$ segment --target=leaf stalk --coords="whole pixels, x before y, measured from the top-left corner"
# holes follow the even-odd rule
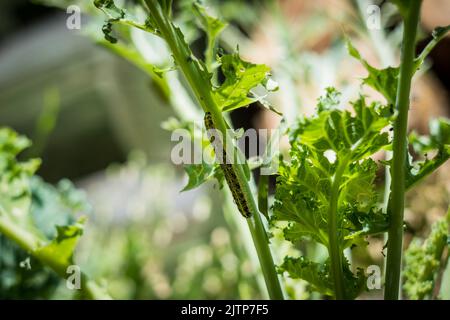
[[[224,138],[224,146],[226,149],[226,143],[232,141],[227,132],[227,125],[223,117],[222,112],[217,105],[210,91],[211,86],[202,76],[202,72],[197,63],[193,63],[192,53],[183,43],[179,43],[181,40],[170,20],[165,16],[160,7],[154,0],[145,0],[151,16],[155,22],[159,31],[171,50],[175,61],[180,68],[195,96],[197,100],[205,112],[210,112],[217,129],[221,132]],[[252,215],[247,221],[258,257],[270,299],[283,300],[283,295],[270,249],[267,235],[251,188],[245,174],[243,165],[234,163],[232,166],[241,185]],[[232,149],[236,149],[235,145]]]

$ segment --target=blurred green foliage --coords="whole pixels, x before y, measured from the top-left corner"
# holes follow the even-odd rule
[[[92,202],[95,207],[91,225],[82,240],[79,258],[85,269],[99,279],[104,279],[112,296],[121,299],[216,299],[261,298],[253,266],[247,255],[239,235],[229,233],[225,224],[223,208],[212,205],[212,198],[220,202],[218,188],[213,188],[209,193],[204,189],[195,196],[185,193],[180,205],[174,204],[170,191],[179,192],[183,185],[168,165],[148,165],[143,153],[132,153],[127,164],[113,166],[108,170],[103,182],[87,188],[92,198]],[[115,202],[104,196],[105,191],[114,196],[114,185],[125,185],[133,193],[122,195],[125,203],[120,198]],[[116,208],[120,202],[123,206]]]
[[[52,297],[60,281],[59,277],[52,271],[44,266],[36,259],[10,240],[0,234],[0,299],[47,299]],[[34,225],[48,238],[53,238],[57,235],[55,225],[68,225],[75,222],[75,217],[74,212],[86,212],[88,208],[83,193],[75,189],[70,181],[66,180],[61,181],[56,187],[46,183],[40,178],[36,176],[32,178],[30,186],[32,199],[31,206],[31,219]]]

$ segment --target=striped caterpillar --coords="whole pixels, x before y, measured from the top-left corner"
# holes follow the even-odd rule
[[[232,194],[234,201],[243,217],[247,218],[251,217],[251,213],[240,182],[233,168],[232,164],[230,164],[224,147],[222,142],[219,138],[212,134],[210,134],[216,130],[210,111],[205,113],[204,121],[208,136],[216,154],[216,158],[219,162],[227,183]]]

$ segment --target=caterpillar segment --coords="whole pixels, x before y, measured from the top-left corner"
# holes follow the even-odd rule
[[[212,113],[206,112],[205,115],[204,120],[208,135],[210,141],[214,149],[216,155],[216,159],[218,159],[226,181],[232,194],[233,199],[237,206],[239,211],[243,217],[247,218],[251,217],[251,213],[241,185],[238,178],[235,173],[233,167],[229,162],[225,149],[221,141],[211,134],[211,130],[216,130],[211,114]]]

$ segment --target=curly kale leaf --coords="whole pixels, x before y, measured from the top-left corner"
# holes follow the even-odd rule
[[[282,273],[287,272],[291,278],[296,279],[301,279],[307,281],[314,289],[316,291],[328,296],[333,296],[333,283],[330,276],[330,272],[329,267],[327,263],[319,263],[311,261],[302,256],[297,258],[289,257],[285,257],[284,261],[278,268],[278,272]]]
[[[21,275],[27,280],[37,279],[33,275],[40,274],[43,286],[49,284],[45,279],[53,279],[42,269],[42,265],[48,266],[61,276],[66,276],[66,269],[72,262],[72,258],[75,247],[83,231],[82,220],[75,223],[75,213],[86,209],[83,203],[82,195],[74,191],[73,187],[67,182],[62,182],[57,189],[45,183],[34,175],[39,165],[39,160],[31,160],[23,162],[17,160],[17,155],[30,145],[30,141],[7,128],[0,128],[0,187],[2,191],[0,195],[0,233],[2,246],[2,270],[0,274],[0,288],[10,288],[12,294],[26,289],[18,287],[22,282],[18,282],[16,276]],[[18,270],[20,266],[14,263],[24,260],[28,261],[25,266],[31,270]],[[23,285],[31,283],[24,281]],[[6,261],[3,257],[9,257]]]
[[[283,264],[277,268],[279,273],[287,272],[292,279],[301,279],[307,281],[312,286],[315,291],[327,296],[333,296],[334,292],[333,282],[330,270],[329,259],[323,263],[319,263],[308,260],[306,257],[302,256],[297,258],[289,257],[285,257]],[[362,269],[358,269],[356,275],[351,271],[348,261],[344,259],[344,277],[348,299],[354,299],[364,290],[367,278],[364,274]]]
[[[310,118],[303,118],[289,131],[291,144],[290,161],[281,164],[275,197],[274,212],[271,221],[275,224],[280,221],[289,222],[284,229],[285,238],[294,243],[306,239],[311,239],[328,248],[330,244],[329,225],[330,208],[336,208],[331,213],[337,217],[337,236],[340,250],[358,245],[365,245],[365,236],[386,231],[388,226],[387,215],[382,213],[377,204],[377,195],[374,184],[378,164],[370,157],[389,144],[388,134],[382,131],[390,124],[390,114],[386,107],[374,102],[368,105],[362,96],[352,104],[354,113],[339,109],[339,93],[334,89],[328,87],[326,96],[319,99],[317,114]],[[345,262],[342,269],[345,273],[350,271]],[[348,290],[347,297],[355,297]],[[302,272],[297,272],[297,277],[302,278]],[[292,268],[284,269],[289,272]]]

